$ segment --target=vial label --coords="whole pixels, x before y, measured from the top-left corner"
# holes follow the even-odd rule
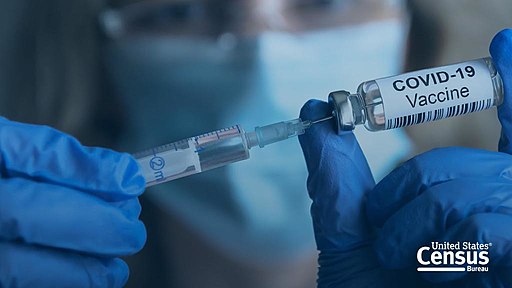
[[[484,59],[479,59],[451,65],[422,70],[391,77],[376,80],[382,99],[386,118],[385,129],[397,128],[464,114],[487,109],[494,105],[493,85],[489,69]]]

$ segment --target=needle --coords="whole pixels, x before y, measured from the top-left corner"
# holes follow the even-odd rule
[[[320,119],[319,119],[312,121],[311,124],[315,124],[326,121],[330,120],[334,118],[335,117],[331,115]]]

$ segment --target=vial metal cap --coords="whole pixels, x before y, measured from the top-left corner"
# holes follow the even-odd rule
[[[341,90],[339,91],[335,91],[330,93],[328,97],[328,101],[331,106],[333,110],[333,115],[335,118],[337,125],[337,132],[339,133],[342,131],[349,131],[354,129],[356,124],[356,120],[354,116],[353,105],[352,101],[357,101],[354,96],[352,98],[350,93],[346,91]]]

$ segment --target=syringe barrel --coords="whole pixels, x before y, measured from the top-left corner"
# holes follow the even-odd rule
[[[233,134],[228,137],[202,143],[198,147],[198,155],[200,160],[202,172],[219,167],[235,162],[241,161],[249,158],[249,151],[244,134],[245,134],[241,127],[237,126],[236,127],[239,133]]]
[[[249,158],[249,150],[243,129],[237,125],[231,127],[215,131],[168,144],[141,152],[134,155],[142,169],[147,185],[150,186],[158,184],[209,170]]]

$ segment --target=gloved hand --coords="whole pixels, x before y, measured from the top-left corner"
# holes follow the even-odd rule
[[[128,266],[118,257],[136,253],[144,245],[146,237],[145,227],[138,219],[141,208],[137,198],[145,189],[145,181],[135,160],[130,156],[105,149],[84,147],[74,138],[48,127],[18,123],[0,117],[0,287],[122,287],[128,279]]]
[[[505,85],[505,102],[499,109],[499,118],[503,127],[500,149],[501,153],[465,148],[453,148],[437,149],[413,158],[391,173],[375,186],[365,158],[353,134],[349,131],[336,136],[332,123],[323,123],[315,125],[299,138],[308,168],[308,190],[313,203],[311,209],[317,246],[320,251],[318,281],[318,287],[512,287],[512,180],[512,145],[509,140],[512,136],[512,64],[512,31],[506,30],[496,36],[491,46],[491,53]],[[415,270],[419,265],[416,258],[418,249],[422,246],[429,246],[432,241],[493,243],[489,251],[489,272],[420,273]],[[301,119],[317,119],[329,114],[328,104],[318,101],[310,101],[302,108]]]

